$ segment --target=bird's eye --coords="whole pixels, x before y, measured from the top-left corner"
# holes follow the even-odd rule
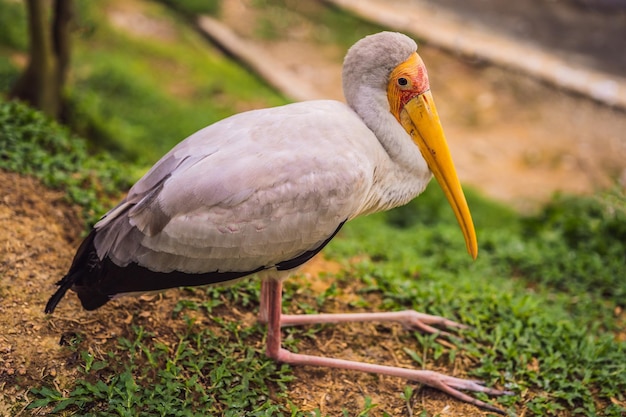
[[[399,86],[406,86],[408,84],[408,80],[406,78],[402,77],[399,77],[397,81]]]

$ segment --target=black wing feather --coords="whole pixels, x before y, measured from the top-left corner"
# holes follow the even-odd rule
[[[234,280],[274,267],[280,270],[288,270],[296,268],[309,260],[326,246],[341,228],[345,222],[344,220],[337,228],[330,237],[313,250],[307,251],[296,257],[279,263],[273,266],[261,266],[251,271],[213,271],[205,273],[193,274],[185,273],[180,271],[162,272],[153,271],[135,263],[131,263],[125,266],[119,266],[106,256],[103,260],[99,260],[94,243],[95,238],[98,231],[94,229],[85,239],[79,247],[69,271],[57,284],[59,288],[49,300],[45,309],[45,313],[52,313],[67,291],[71,289],[77,293],[83,307],[88,310],[94,310],[105,304],[116,295],[126,293],[155,291],[184,286],[198,286],[216,284]]]

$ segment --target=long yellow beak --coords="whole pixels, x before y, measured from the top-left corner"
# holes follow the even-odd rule
[[[406,103],[400,114],[400,121],[404,128],[410,135],[419,148],[428,165],[444,192],[452,208],[462,230],[466,243],[467,249],[472,258],[476,259],[478,251],[477,241],[472,218],[453,163],[434,102],[430,90],[415,97]]]

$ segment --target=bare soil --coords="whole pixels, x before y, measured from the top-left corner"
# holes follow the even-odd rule
[[[426,45],[420,51],[429,69],[433,90],[460,176],[464,182],[521,210],[531,210],[556,192],[588,193],[626,181],[626,119],[623,112],[602,106],[586,99],[565,94],[517,74],[487,65],[465,62]],[[62,346],[64,340],[78,332],[94,354],[101,354],[101,345],[127,332],[131,323],[147,323],[165,339],[184,324],[171,318],[172,309],[180,294],[176,289],[162,294],[116,300],[96,312],[87,313],[81,309],[75,296],[69,294],[53,316],[44,316],[43,308],[56,282],[69,267],[82,230],[77,208],[65,204],[63,194],[47,189],[31,178],[0,171],[3,192],[0,196],[0,356],[0,415],[15,415],[14,404],[27,396],[27,389],[45,380],[63,389],[77,376],[76,365],[78,359]],[[324,369],[294,368],[296,379],[290,386],[290,400],[306,411],[319,407],[323,414],[340,415],[342,409],[361,410],[365,396],[369,397],[391,415],[411,415],[423,409],[444,416],[468,416],[485,415],[482,411],[430,389],[419,389],[409,406],[399,397],[406,382],[393,378]],[[330,98],[341,99],[339,76],[343,50],[318,43],[313,33],[317,28],[297,17],[278,40],[259,39],[254,33],[255,23],[262,17],[249,1],[227,0],[221,18],[243,36],[255,41],[274,57]],[[350,359],[366,358],[393,365],[413,366],[402,359],[402,329],[392,326],[360,325],[325,329],[315,341],[301,348],[309,353],[339,356]],[[335,272],[339,267],[318,257],[304,272],[309,279],[320,271]],[[134,28],[135,36],[154,36],[153,29],[164,22],[141,18],[142,25]],[[472,366],[459,354],[454,366],[441,370],[461,377]],[[233,320],[254,320],[253,312],[230,311],[225,318]],[[353,288],[345,288],[346,299],[338,299],[332,310],[343,311]],[[333,278],[321,276],[315,282],[315,290],[323,291]],[[111,15],[114,23],[129,19],[119,12]],[[18,415],[36,415],[37,411],[21,410]],[[171,35],[164,29],[164,42]]]

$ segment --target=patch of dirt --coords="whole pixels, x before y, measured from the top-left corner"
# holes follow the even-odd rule
[[[32,178],[0,171],[0,180],[3,185],[3,195],[0,201],[0,311],[0,384],[2,388],[0,398],[0,415],[8,415],[12,397],[25,394],[13,384],[23,387],[34,385],[34,381],[52,373],[58,373],[59,334],[51,329],[43,314],[43,307],[49,294],[50,283],[63,275],[73,255],[72,251],[83,226],[77,211],[63,203],[63,193],[48,190]]]

